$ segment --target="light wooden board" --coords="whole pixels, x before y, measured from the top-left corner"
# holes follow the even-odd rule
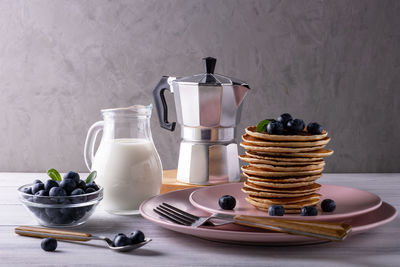
[[[48,253],[40,250],[40,239],[22,237],[15,235],[13,231],[14,227],[22,224],[35,225],[35,222],[18,202],[16,191],[17,186],[45,176],[42,174],[0,173],[0,266],[69,266],[73,265],[98,266],[297,266],[397,266],[400,261],[400,222],[398,218],[389,224],[369,232],[354,236],[341,243],[330,243],[307,246],[281,247],[265,247],[232,245],[207,241],[166,230],[147,221],[139,215],[133,216],[117,216],[108,214],[99,208],[86,224],[74,230],[109,236],[119,232],[128,233],[133,230],[140,229],[149,237],[153,238],[152,242],[141,249],[125,254],[112,252],[106,249],[101,242],[96,241],[81,245],[72,243],[60,242],[56,253]],[[375,193],[381,196],[383,200],[393,204],[398,210],[400,206],[400,174],[324,174],[320,182],[355,187]]]

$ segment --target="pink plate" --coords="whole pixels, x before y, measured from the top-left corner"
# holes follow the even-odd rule
[[[164,202],[168,203],[188,212],[200,216],[206,216],[210,214],[194,207],[189,201],[189,196],[197,188],[189,188],[191,189],[180,190],[156,196],[143,202],[140,208],[141,215],[145,218],[165,228],[178,232],[194,236],[205,239],[229,243],[251,244],[266,245],[291,245],[300,244],[319,243],[324,241],[306,237],[274,232],[232,224],[216,227],[207,227],[193,228],[173,223],[162,218],[153,211],[155,207]],[[346,219],[344,222],[350,223],[353,227],[352,234],[357,233],[371,229],[392,221],[397,215],[395,208],[388,204],[383,202],[381,206],[377,209],[364,214]]]
[[[380,206],[382,202],[379,196],[359,189],[332,185],[323,184],[319,192],[322,200],[327,198],[332,199],[336,202],[337,207],[334,212],[323,212],[318,206],[318,216],[312,216],[306,217],[298,215],[285,215],[284,218],[293,218],[305,220],[316,220],[333,221],[359,215],[376,209]],[[192,205],[198,208],[211,213],[222,213],[236,215],[247,215],[265,217],[269,216],[267,212],[260,211],[245,201],[246,194],[240,190],[244,183],[233,183],[200,188],[194,191],[189,198]],[[232,210],[224,210],[219,207],[218,200],[222,195],[232,195],[237,200],[236,207]]]

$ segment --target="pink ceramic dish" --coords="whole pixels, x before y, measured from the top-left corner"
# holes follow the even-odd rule
[[[267,245],[294,245],[325,242],[320,240],[306,237],[287,234],[274,232],[232,224],[219,227],[206,227],[194,228],[173,223],[162,218],[153,211],[155,207],[164,202],[168,203],[188,212],[201,216],[206,216],[210,214],[194,207],[188,200],[190,195],[196,188],[192,188],[168,193],[151,198],[142,203],[140,210],[143,217],[165,228],[178,232],[209,240],[231,243]],[[397,215],[395,208],[384,202],[379,208],[373,211],[346,219],[344,222],[351,223],[353,227],[352,234],[358,233],[364,231],[380,226],[393,220]]]
[[[382,202],[379,196],[359,189],[332,185],[323,184],[319,192],[322,195],[321,200],[329,198],[334,200],[337,206],[334,212],[323,212],[318,206],[318,216],[285,215],[284,218],[293,218],[305,220],[317,220],[334,221],[362,214],[378,208]],[[245,199],[247,195],[241,191],[243,183],[233,183],[231,184],[226,184],[201,188],[194,191],[189,198],[192,205],[198,208],[211,213],[222,213],[236,215],[247,215],[265,217],[269,216],[267,212],[260,211],[253,206],[247,203]],[[219,207],[218,200],[222,195],[232,195],[236,200],[236,207],[232,210],[224,210]]]

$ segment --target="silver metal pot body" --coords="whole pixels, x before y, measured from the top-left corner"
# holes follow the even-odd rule
[[[172,90],[174,95],[178,124],[187,127],[201,127],[212,128],[221,127],[228,128],[235,127],[240,120],[241,109],[243,100],[248,90],[247,87],[240,85],[218,85],[214,86],[210,85],[203,85],[187,84],[171,81]]]

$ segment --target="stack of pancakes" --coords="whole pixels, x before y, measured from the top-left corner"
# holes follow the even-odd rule
[[[240,155],[239,158],[250,164],[241,168],[247,179],[242,190],[248,195],[246,201],[257,208],[267,212],[270,205],[282,205],[285,209],[285,213],[300,213],[300,209],[304,206],[313,206],[318,204],[321,196],[318,192],[321,186],[316,181],[322,174],[325,164],[324,158],[333,154],[333,151],[325,149],[330,140],[326,131],[318,135],[312,135],[304,131],[300,134],[296,135],[273,135],[257,132],[256,126],[251,126],[246,129],[246,133],[242,137],[243,142],[239,144],[246,149],[246,155]]]

